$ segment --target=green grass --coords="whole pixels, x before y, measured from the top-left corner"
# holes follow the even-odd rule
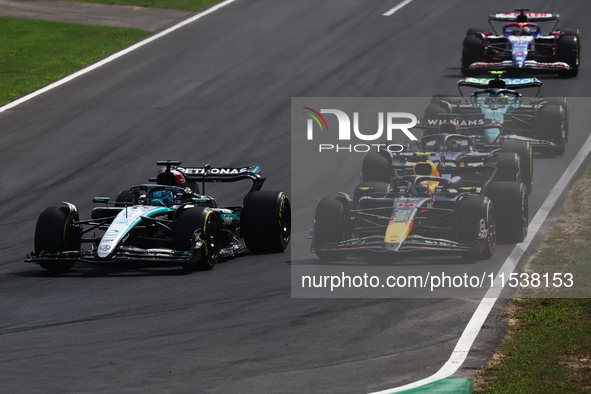
[[[572,273],[576,285],[569,289],[530,289],[520,292],[520,296],[537,298],[524,298],[512,300],[511,321],[516,322],[509,327],[508,334],[499,347],[497,356],[491,366],[482,371],[475,383],[473,392],[486,394],[519,393],[591,393],[591,208],[591,197],[588,192],[591,179],[591,166],[586,169],[583,179],[574,184],[570,193],[563,217],[558,220],[545,240],[540,251],[531,262],[529,272]]]
[[[44,86],[126,47],[151,34],[145,31],[130,29],[56,23],[31,20],[0,18],[0,106],[5,104]]]
[[[148,7],[153,7],[193,11],[197,11],[220,2],[220,0],[68,0],[66,1],[88,2],[115,5],[124,5]]]
[[[483,371],[480,376],[487,383],[476,388],[473,393],[491,394],[512,393],[557,393],[591,393],[591,387],[591,303],[591,299],[522,299],[512,301],[516,311],[513,316],[518,322],[510,328],[508,336],[499,347],[500,359],[490,367]]]

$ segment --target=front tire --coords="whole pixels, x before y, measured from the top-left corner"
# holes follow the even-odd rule
[[[501,140],[500,145],[502,152],[511,152],[516,153],[519,157],[521,180],[525,184],[528,194],[532,192],[534,175],[533,172],[533,149],[529,141],[515,141]]]
[[[179,211],[175,221],[173,247],[177,250],[190,252],[190,261],[181,265],[187,271],[196,271],[212,269],[217,263],[220,257],[220,224],[217,216],[211,209],[204,207],[194,207]]]
[[[512,243],[518,243],[523,242],[528,233],[529,219],[528,197],[525,185],[520,182],[493,182],[488,187],[486,194],[493,202],[496,211],[497,223],[497,231],[499,239]]]
[[[342,200],[334,197],[324,197],[319,200],[316,209],[314,219],[314,232],[313,245],[314,249],[322,248],[328,245],[344,241],[347,234],[347,216],[346,218],[347,209]],[[321,259],[329,261],[342,260],[347,257],[349,251],[343,250],[319,250],[314,253]]]
[[[75,251],[80,249],[80,241],[81,235],[80,228],[73,223],[77,218],[67,207],[47,207],[41,213],[38,219],[35,230],[35,252],[38,256],[42,254],[53,254],[68,251]],[[44,269],[56,272],[62,272],[70,270],[76,263],[72,261],[47,261],[38,263]]]
[[[496,233],[495,210],[492,202],[489,198],[482,196],[466,197],[458,203],[456,214],[456,223],[458,242],[465,244],[472,244],[477,243],[479,251],[474,253],[466,253],[463,257],[479,260],[483,260],[490,259],[494,253],[496,246]]]

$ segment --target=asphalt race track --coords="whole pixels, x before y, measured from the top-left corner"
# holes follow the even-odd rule
[[[267,179],[264,189],[291,192],[290,97],[429,97],[436,93],[454,92],[459,75],[461,44],[466,28],[485,26],[487,14],[522,6],[509,1],[485,2],[415,0],[391,16],[381,16],[400,1],[241,0],[83,76],[0,114],[0,218],[0,381],[4,392],[135,392],[360,393],[393,388],[434,374],[449,356],[479,300],[471,299],[291,299],[290,253],[246,256],[221,263],[211,271],[186,274],[180,268],[147,268],[99,267],[79,263],[69,274],[53,275],[22,261],[32,249],[35,219],[44,207],[66,201],[76,204],[83,218],[88,217],[94,196],[110,196],[157,175],[156,160],[181,160],[185,165],[261,166]],[[530,197],[531,218],[588,136],[587,124],[574,120],[564,157],[535,159],[535,188]],[[503,301],[499,301],[459,375],[468,376],[490,356],[503,327]],[[589,51],[583,50],[579,77],[572,79],[544,78],[543,95],[585,97],[591,84]],[[533,11],[561,13],[561,27],[585,27],[591,4],[582,0],[569,2],[568,8],[546,8],[546,1],[532,0],[527,5]],[[500,245],[490,264],[498,267],[509,254],[513,245]],[[294,218],[294,228],[301,232],[311,227],[312,217]],[[237,197],[229,190],[220,190],[221,204]]]

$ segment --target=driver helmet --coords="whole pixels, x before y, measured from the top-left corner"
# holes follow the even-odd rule
[[[446,151],[459,151],[460,145],[460,143],[455,139],[451,139],[446,142]]]
[[[170,190],[157,190],[152,193],[148,202],[152,206],[159,206],[170,207],[174,200],[174,193]]]
[[[485,99],[485,104],[494,105],[507,105],[508,103],[508,97],[506,94],[502,93],[497,95],[490,93],[489,93]]]
[[[441,149],[441,144],[439,140],[440,139],[436,139],[433,144],[432,151],[435,152],[439,152]]]
[[[436,177],[440,176],[437,166],[432,162],[427,160],[427,161],[418,162],[414,167],[413,171],[415,175],[426,175]],[[433,180],[425,180],[416,185],[414,192],[418,195],[427,195],[432,196],[436,189],[439,184],[439,181]]]
[[[530,35],[530,31],[529,27],[526,26],[522,28],[521,35],[524,36],[528,36]]]
[[[520,30],[517,26],[513,31],[512,34],[515,36],[519,36],[520,34]]]

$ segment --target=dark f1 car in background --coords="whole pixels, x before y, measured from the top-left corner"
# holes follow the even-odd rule
[[[514,13],[500,13],[489,15],[489,24],[492,30],[469,28],[463,41],[461,65],[462,73],[468,77],[492,70],[504,70],[509,72],[530,74],[541,73],[549,73],[567,77],[577,76],[580,63],[580,33],[578,29],[566,29],[556,30],[559,18],[559,14],[545,13],[529,13],[527,9],[520,8]],[[533,22],[555,22],[544,34],[540,25]],[[510,22],[503,25],[502,32],[497,32],[492,22]]]
[[[25,261],[39,264],[42,268],[54,271],[68,271],[79,261],[98,264],[129,263],[170,266],[178,265],[189,271],[212,269],[220,258],[230,257],[249,251],[259,253],[272,253],[285,251],[290,239],[291,212],[288,197],[282,192],[260,190],[265,179],[260,176],[259,167],[229,168],[213,168],[209,166],[194,168],[182,168],[177,160],[157,163],[166,166],[165,170],[159,173],[154,183],[137,185],[119,194],[115,203],[110,206],[108,198],[96,197],[93,202],[106,205],[93,208],[91,219],[81,220],[77,208],[71,203],[64,202],[62,207],[49,207],[42,211],[38,219],[35,231],[35,250]],[[253,184],[242,205],[221,208],[213,197],[199,193],[199,182],[233,182],[239,180],[251,180]]]
[[[451,174],[462,175],[464,186],[483,186],[488,179],[492,170],[496,169],[494,181],[502,181],[523,182],[529,195],[532,191],[533,185],[533,165],[531,144],[527,141],[500,141],[500,145],[476,145],[473,137],[457,134],[458,126],[452,123],[442,123],[439,127],[440,133],[434,134],[426,134],[418,141],[408,144],[404,152],[396,153],[383,153],[399,174],[413,174],[416,163],[427,160],[434,163],[443,177]]]
[[[440,173],[437,165],[427,159],[414,164],[412,175],[399,174],[391,153],[383,151],[379,153],[367,153],[363,160],[360,183],[356,187],[352,197],[342,191],[337,197],[324,197],[318,202],[313,223],[311,251],[324,260],[342,260],[351,252],[361,253],[365,252],[388,253],[394,255],[413,254],[458,254],[468,258],[487,259],[493,255],[497,240],[497,234],[512,242],[521,242],[527,234],[528,222],[528,199],[525,185],[517,180],[493,182],[497,167],[464,167]],[[465,186],[463,176],[474,175],[487,179],[479,186]]]
[[[501,72],[493,72],[495,78],[466,78],[459,81],[460,97],[451,97],[443,95],[433,97],[430,104],[425,109],[425,113],[418,127],[423,129],[426,134],[438,133],[441,124],[451,122],[458,126],[458,133],[472,136],[479,147],[498,147],[502,141],[528,141],[534,150],[547,154],[560,155],[564,153],[569,131],[569,112],[568,99],[564,97],[542,98],[537,96],[541,88],[541,82],[536,78],[500,78]],[[538,88],[536,97],[526,98],[516,90],[531,87]],[[476,88],[468,97],[464,97],[462,87]]]

